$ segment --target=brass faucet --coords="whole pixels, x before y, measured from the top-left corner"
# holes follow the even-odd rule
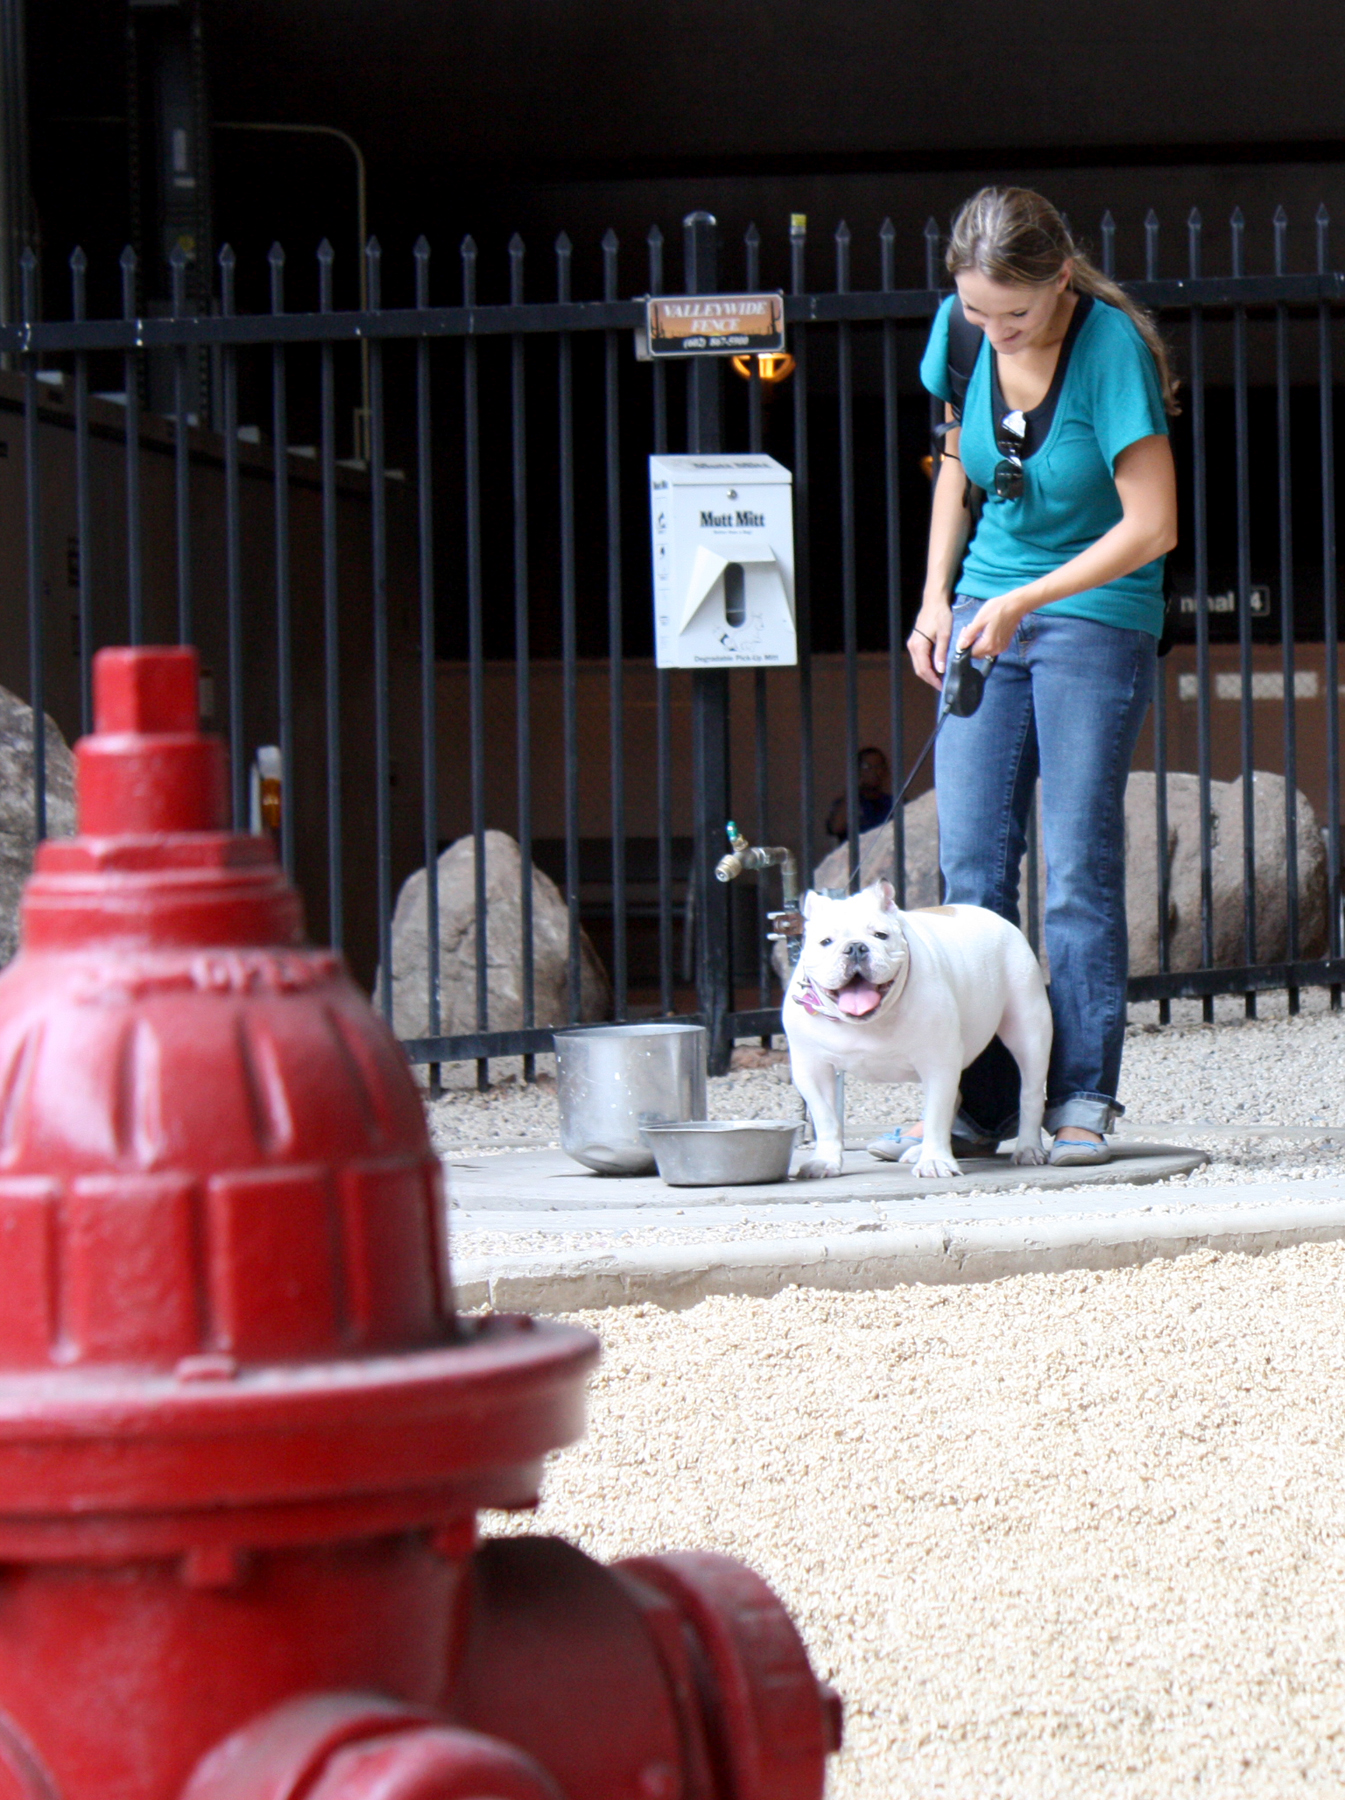
[[[781,869],[783,910],[766,914],[768,921],[775,928],[767,933],[768,941],[782,941],[786,944],[791,964],[797,963],[802,941],[803,919],[798,909],[798,889],[797,864],[792,850],[785,846],[753,846],[730,819],[725,829],[732,849],[715,866],[716,879],[726,884],[745,871],[777,866]]]

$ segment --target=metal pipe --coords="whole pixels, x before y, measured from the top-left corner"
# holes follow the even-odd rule
[[[772,924],[797,920],[798,886],[797,862],[793,850],[786,846],[752,846],[731,819],[725,829],[733,849],[715,864],[715,879],[726,884],[745,871],[776,867],[781,868],[782,890],[782,911],[777,913],[766,913],[767,921]],[[797,963],[802,937],[797,929],[779,929],[767,933],[768,941],[784,941],[788,945],[791,964]]]

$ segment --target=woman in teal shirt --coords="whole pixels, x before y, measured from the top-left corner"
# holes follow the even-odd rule
[[[1104,1133],[1123,1109],[1117,1098],[1126,1006],[1127,944],[1124,892],[1124,792],[1133,750],[1152,694],[1156,643],[1163,625],[1163,560],[1176,541],[1176,490],[1166,415],[1177,410],[1164,349],[1150,318],[1077,250],[1058,211],[1030,190],[987,187],[965,204],[955,221],[946,261],[957,291],[936,316],[921,372],[926,387],[946,403],[947,431],[934,495],[925,596],[907,645],[917,674],[938,689],[952,643],[997,660],[976,715],[946,721],[936,753],[941,865],[948,900],[986,906],[1015,921],[1028,814],[1039,775],[1047,882],[1045,926],[1055,1033],[1045,1112],[1053,1163],[1101,1162],[1108,1156]],[[964,1072],[958,1133],[967,1152],[1016,1130],[1018,1070],[997,1040]],[[959,415],[947,366],[952,307],[984,334]],[[870,1146],[881,1157],[901,1156],[913,1133],[899,1130]],[[976,522],[967,503],[973,487],[985,493]]]

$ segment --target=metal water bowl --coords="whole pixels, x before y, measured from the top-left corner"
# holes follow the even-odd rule
[[[803,1129],[801,1121],[696,1121],[673,1125],[645,1126],[641,1136],[652,1147],[661,1179],[673,1186],[718,1186],[770,1184],[787,1179],[791,1158]]]
[[[569,1156],[599,1173],[612,1176],[653,1174],[655,1155],[641,1137],[641,1125],[705,1119],[706,1109],[707,1031],[700,1025],[661,1022],[592,1027],[555,1033],[562,1148]]]

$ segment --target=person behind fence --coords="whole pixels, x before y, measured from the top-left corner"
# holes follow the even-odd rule
[[[884,823],[891,815],[893,802],[888,761],[881,748],[870,746],[859,751],[857,760],[860,831],[861,835]],[[846,796],[843,792],[834,800],[826,821],[826,830],[841,843],[848,839],[847,808]]]
[[[924,598],[907,645],[917,675],[939,689],[952,646],[995,661],[974,715],[948,718],[935,748],[941,866],[948,902],[982,905],[1017,923],[1019,871],[1038,776],[1047,882],[1044,928],[1054,1029],[1045,1118],[1054,1165],[1104,1162],[1110,1155],[1104,1135],[1124,1109],[1117,1098],[1125,1021],[1128,957],[1124,872],[1124,794],[1131,758],[1154,685],[1156,642],[1163,628],[1163,559],[1176,543],[1177,493],[1166,417],[1178,410],[1165,349],[1151,319],[1077,247],[1061,214],[1036,192],[989,186],[967,201],[956,217],[945,259],[957,292],[938,309],[921,368],[922,382],[946,406],[942,458],[936,477]],[[964,1072],[955,1142],[963,1154],[984,1153],[1016,1130],[1018,1073],[998,1039]],[[869,1146],[881,1158],[899,1159],[920,1129],[899,1127]]]

